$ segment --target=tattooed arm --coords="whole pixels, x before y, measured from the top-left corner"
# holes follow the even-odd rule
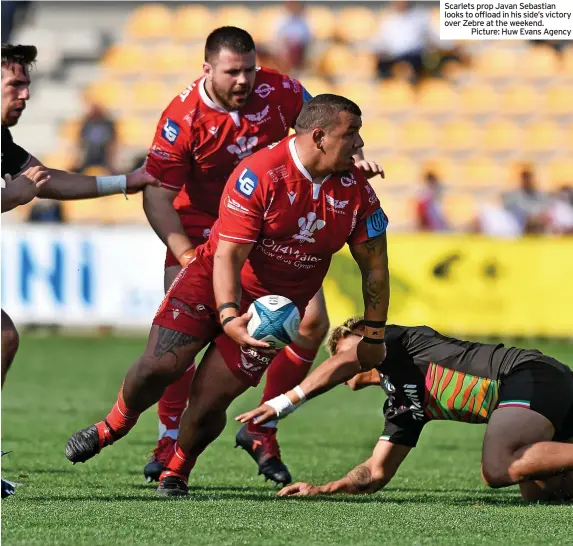
[[[279,496],[309,496],[321,494],[338,494],[343,493],[358,494],[373,493],[379,490],[389,483],[410,451],[411,447],[395,444],[385,440],[380,440],[377,444],[372,455],[369,459],[352,470],[342,479],[320,486],[314,486],[308,483],[299,482],[284,488],[280,491]]]
[[[364,319],[366,323],[363,340],[357,346],[358,359],[363,371],[371,369],[382,362],[386,355],[385,345],[381,342],[384,338],[384,325],[387,318],[389,303],[390,291],[386,233],[359,244],[351,247],[352,254],[360,269],[362,277],[362,287],[364,303]]]

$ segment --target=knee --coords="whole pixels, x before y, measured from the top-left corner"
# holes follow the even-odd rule
[[[19,347],[19,335],[17,331],[13,326],[8,328],[2,329],[2,351],[8,358],[10,360],[14,357]]]
[[[177,380],[185,371],[186,367],[180,364],[174,355],[165,355],[160,358],[149,356],[145,356],[141,358],[138,370],[138,375],[145,380],[151,380],[169,385]]]
[[[324,313],[312,316],[304,316],[299,329],[299,337],[317,347],[322,343],[328,333],[330,326],[328,316]]]

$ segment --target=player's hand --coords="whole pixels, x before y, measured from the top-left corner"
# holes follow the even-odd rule
[[[283,487],[276,495],[280,497],[295,496],[314,496],[319,494],[320,492],[319,488],[309,483],[303,482],[296,482],[296,483]]]
[[[353,390],[360,390],[369,386],[380,386],[380,375],[376,369],[372,369],[372,370],[356,374],[354,377],[344,383]]]
[[[363,175],[368,179],[372,178],[377,175],[379,175],[383,178],[385,178],[384,172],[381,166],[374,161],[363,159],[355,162],[355,166],[360,169]]]
[[[379,365],[386,357],[386,343],[378,344],[367,343],[362,340],[357,344],[357,355],[361,368],[368,371]]]
[[[251,347],[255,349],[263,349],[272,350],[271,346],[265,342],[257,340],[248,334],[247,325],[253,313],[246,313],[230,321],[225,325],[223,329],[226,334],[241,347]]]
[[[126,175],[126,193],[130,194],[140,192],[147,186],[160,186],[160,182],[147,172],[145,164],[141,167]]]
[[[26,204],[36,197],[41,186],[50,180],[50,175],[48,170],[44,166],[38,165],[26,170],[15,179],[9,174],[5,175],[4,179],[6,186],[6,190],[13,192],[18,196],[18,203],[22,205]]]
[[[258,424],[264,424],[272,420],[276,420],[278,417],[275,409],[265,404],[264,404],[252,410],[239,415],[234,419],[237,421],[243,423],[247,423],[252,420]]]
[[[195,258],[195,250],[194,248],[190,248],[181,255],[178,259],[179,262],[182,267],[186,267],[189,263],[189,262]]]

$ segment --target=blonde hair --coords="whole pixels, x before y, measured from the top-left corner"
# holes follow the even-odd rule
[[[360,331],[363,326],[363,316],[356,316],[348,319],[341,325],[333,329],[328,336],[325,342],[325,346],[331,356],[335,354],[337,345],[339,341],[348,337],[351,335],[361,335]]]

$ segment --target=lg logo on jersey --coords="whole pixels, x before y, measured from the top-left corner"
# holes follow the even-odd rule
[[[237,181],[235,186],[236,190],[243,195],[249,199],[258,185],[258,178],[256,174],[248,168],[245,168],[242,172]]]
[[[237,138],[236,143],[231,145],[227,146],[227,150],[229,153],[238,155],[239,160],[252,154],[252,149],[256,146],[258,142],[257,136],[249,137],[242,136]]]

